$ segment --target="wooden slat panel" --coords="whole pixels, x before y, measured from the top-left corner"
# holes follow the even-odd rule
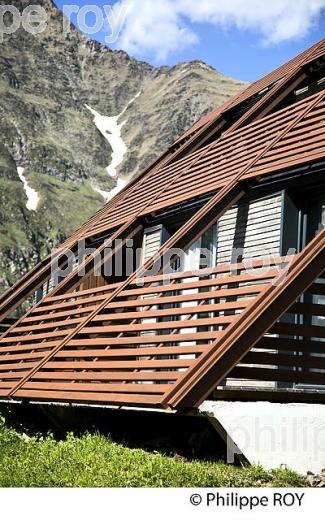
[[[288,371],[277,369],[246,368],[242,367],[236,367],[227,377],[243,379],[262,380],[266,381],[293,382],[303,384],[325,385],[325,374],[314,372],[308,372]]]
[[[196,306],[188,306],[180,308],[172,308],[172,316],[184,315],[184,309],[186,310],[186,314],[194,314],[215,313],[228,311],[233,311],[245,308],[247,304],[247,300],[241,300],[239,301],[227,302],[216,304],[212,304]],[[127,320],[135,320],[143,318],[143,310],[140,311],[100,314],[93,318],[93,322],[103,322]],[[167,317],[171,316],[171,309],[157,309],[150,310],[145,310],[145,318],[158,317]],[[145,300],[146,304],[147,300]]]
[[[251,352],[240,362],[246,364],[263,365],[267,365],[289,367],[297,367],[319,369],[325,369],[325,357],[321,357],[301,355],[289,355],[269,353]],[[325,384],[325,371],[323,375],[324,379]]]
[[[184,319],[176,321],[153,322],[123,325],[123,333],[125,334],[131,332],[138,332],[147,330],[152,331],[168,329],[181,329],[197,327],[206,327],[229,324],[233,320],[233,315],[223,316],[215,318],[211,317],[199,319],[192,319],[186,320]],[[84,327],[80,333],[82,335],[87,335],[98,334],[103,335],[111,333],[121,333],[121,325],[112,325],[108,326],[102,325],[104,326],[90,327]],[[142,313],[142,317],[147,317],[146,313]],[[187,313],[187,308],[184,308]]]
[[[35,343],[29,344],[20,344],[12,346],[6,346],[5,348],[1,348],[0,351],[0,362],[1,360],[3,355],[6,355],[6,353],[15,352],[19,352],[35,350],[42,350],[47,349],[51,347],[56,347],[58,343],[58,341],[48,341],[46,342]]]
[[[312,316],[325,316],[325,305],[306,303],[296,303],[289,309],[288,313],[301,314]]]
[[[25,390],[30,389],[51,391],[49,390],[77,392],[90,392],[94,394],[100,392],[108,392],[113,393],[118,392],[122,394],[134,393],[139,394],[162,394],[168,390],[169,386],[170,385],[160,384],[141,383],[141,385],[136,383],[125,384],[85,383],[77,383],[73,382],[67,383],[59,382],[61,383],[37,382],[27,382],[23,388]]]
[[[27,389],[22,389],[17,391],[16,396],[18,398],[27,398],[36,400],[57,401],[77,401],[96,402],[129,404],[138,404],[150,406],[154,405],[158,406],[161,400],[159,396],[124,394],[119,394],[107,392],[106,393],[100,392],[96,393],[88,392],[51,391]]]
[[[96,358],[112,358],[116,357],[121,358],[145,356],[170,356],[190,354],[199,354],[205,351],[210,345],[203,345],[199,344],[194,346],[184,346],[154,347],[121,348],[99,349],[93,350],[95,349],[64,350],[57,353],[53,359],[68,358],[85,358],[89,357]]]
[[[22,323],[18,326],[13,328],[11,332],[12,334],[17,333],[30,332],[40,330],[44,330],[55,329],[58,327],[66,327],[70,326],[74,324],[78,324],[81,322],[81,318],[76,318],[72,319],[68,319],[63,321],[48,321],[48,322],[36,325],[32,322],[29,326]]]
[[[176,273],[169,283],[163,276],[147,277],[143,287],[131,284],[128,289],[121,292],[118,299],[104,309],[89,325],[80,330],[79,336],[69,341],[64,349],[58,352],[28,383],[33,383],[31,390],[40,392],[49,391],[51,385],[57,381],[88,381],[91,389],[94,381],[104,382],[119,381],[123,384],[123,391],[127,393],[127,381],[147,381],[146,395],[150,395],[153,382],[175,382],[180,374],[194,363],[196,358],[210,347],[206,344],[198,345],[197,342],[211,341],[219,335],[222,331],[197,332],[198,327],[206,328],[225,326],[237,317],[236,312],[242,311],[256,293],[265,289],[264,284],[278,274],[276,263],[283,261],[279,259],[267,272],[260,270],[262,263],[256,262],[255,273],[247,273],[243,264],[233,267],[239,274],[233,274],[230,266],[217,266],[213,271],[217,278],[206,278],[206,270],[197,278],[191,272],[187,279],[185,273]],[[91,313],[95,309],[94,302],[103,301],[105,296],[99,288],[96,295],[85,290],[82,299],[73,292],[60,299],[45,300],[36,313],[28,316],[28,321],[23,321],[4,339],[0,361],[0,373],[6,374],[3,391],[9,392],[20,378],[26,378],[26,369],[32,369],[51,352],[48,348],[55,348],[82,320],[83,316],[73,317],[80,313],[79,305]],[[142,322],[146,312],[157,314],[167,320],[153,324]],[[229,310],[229,316],[212,316],[206,313]],[[239,296],[240,301],[209,303],[214,300],[229,298],[236,300]],[[124,320],[122,332],[116,318]],[[192,306],[182,308],[183,302],[193,302]],[[165,392],[163,385],[158,385],[161,397]],[[147,330],[149,335],[133,336]],[[173,331],[167,334],[155,334],[159,331]],[[159,308],[151,307],[159,299]],[[25,382],[20,391],[28,391]],[[170,308],[172,304],[181,305],[176,309]],[[173,321],[176,315],[180,316],[181,321]],[[56,386],[52,386],[53,390],[64,390]],[[170,347],[166,345],[175,343],[180,345]],[[111,314],[113,325],[108,321]],[[117,336],[105,338],[106,334]],[[111,393],[115,394],[114,389],[110,386]],[[36,381],[43,381],[41,387]],[[161,308],[165,303],[169,308]],[[76,376],[73,380],[68,375]]]
[[[90,369],[86,371],[77,371],[67,370],[57,371],[41,370],[31,377],[32,380],[62,380],[107,381],[166,381],[170,380],[173,381],[177,379],[180,373],[177,371],[169,371],[157,370],[153,371],[147,370],[145,372],[129,371],[119,371],[111,372],[100,369],[99,371],[95,372]]]
[[[310,353],[318,353],[325,354],[325,343],[321,341],[313,341],[301,340],[289,339],[277,338],[265,337],[258,342],[254,348],[257,349],[270,349],[286,351],[286,350],[291,351]]]
[[[181,177],[152,204],[147,207],[143,214],[149,213],[203,193],[210,191],[218,186],[218,179],[220,187],[229,181],[230,176],[236,176],[236,171],[248,163],[249,155],[243,155],[238,163],[237,169],[231,170],[231,156],[236,160],[235,151],[240,153],[241,147],[244,151],[246,146],[251,146],[255,141],[254,132],[263,144],[263,128],[274,124],[273,136],[281,129],[281,118],[284,126],[298,114],[315,97],[311,96],[308,100],[303,100],[272,115],[235,132],[230,134],[222,140],[217,142],[215,148],[215,157],[205,154],[203,161],[209,161],[201,164],[199,160],[192,170],[186,170],[186,181]],[[139,210],[144,198],[148,192],[148,202],[151,196],[149,186],[144,183],[139,191],[135,190],[126,202],[131,212]],[[304,157],[300,158],[302,162],[311,160],[314,156],[312,151],[307,145],[302,144],[300,149]],[[114,212],[114,219],[118,219],[128,211],[125,205]],[[161,184],[169,181],[164,177],[165,171],[158,172],[155,181],[157,187],[161,176]],[[277,170],[281,165],[275,161],[268,163],[268,170],[259,174],[270,173],[274,166]],[[108,216],[104,226],[102,222],[97,225],[97,230],[103,229],[113,221],[113,216]],[[309,121],[313,122],[312,114],[318,112],[315,107],[311,112]],[[249,171],[244,177],[256,176]],[[183,166],[180,161],[179,166],[180,172]],[[233,141],[236,147],[229,145]],[[292,156],[292,151],[288,150],[288,154]],[[272,140],[271,133],[267,137]],[[140,207],[135,203],[139,200]],[[196,188],[202,186],[206,183],[204,188]],[[304,134],[308,137],[308,130]],[[223,146],[227,151],[223,153]],[[285,159],[282,165],[286,166]],[[218,152],[220,156],[218,165]],[[214,150],[212,146],[210,153]],[[222,177],[223,173],[227,175]]]
[[[116,361],[71,361],[67,362],[57,361],[48,361],[44,367],[46,369],[66,369],[70,370],[83,369],[88,369],[93,370],[98,369],[102,369],[106,370],[113,369],[121,370],[126,369],[132,370],[133,369],[146,369],[159,368],[163,369],[170,368],[179,368],[183,367],[185,368],[193,364],[196,361],[192,359],[164,359],[162,360]]]
[[[325,337],[325,327],[319,326],[305,325],[301,325],[290,323],[276,323],[270,330],[271,333],[301,336],[323,338]]]
[[[198,332],[179,334],[168,334],[164,335],[140,336],[125,337],[103,338],[79,339],[73,339],[68,342],[68,346],[84,346],[107,345],[126,345],[150,343],[168,343],[193,341],[210,340],[219,337],[221,332],[210,331],[208,332]]]
[[[168,285],[159,286],[159,290],[162,292],[169,292],[177,290],[182,291],[192,289],[194,290],[200,287],[210,287],[224,285],[241,281],[238,277],[229,277],[229,281],[224,280],[224,277],[208,280],[195,280],[188,282],[180,283],[176,286],[172,284]],[[143,287],[141,288],[130,289],[122,291],[119,297],[122,298],[128,298],[131,296],[141,296],[143,295],[157,292],[157,287]],[[53,310],[60,310],[66,307],[70,307],[73,302],[62,302],[50,305],[43,305],[42,307],[35,309],[35,313],[46,312]],[[84,305],[84,303],[92,303],[95,301],[102,301],[106,299],[108,295],[99,295],[98,297],[86,298],[83,303],[79,301],[77,305]],[[266,280],[271,279],[274,275],[278,274],[278,270],[275,271],[271,270],[264,274],[260,274],[256,280]],[[242,281],[244,282],[256,279],[253,275],[248,274],[243,276]],[[252,291],[251,285],[247,290]],[[259,289],[257,285],[255,289]],[[240,290],[243,291],[242,287]]]
[[[236,327],[237,316],[198,318],[193,315],[187,316],[183,322],[173,322],[166,313],[167,322],[134,324],[134,318],[128,318],[129,322],[122,326],[106,324],[101,327],[98,322],[92,321],[97,311],[112,310],[138,312],[144,309],[141,319],[146,317],[145,309],[153,305],[169,305],[195,302],[212,305],[214,300],[245,297],[246,303],[254,296],[266,292],[270,287],[270,282],[279,273],[272,273],[265,277],[261,274],[247,278],[247,273],[237,277],[231,276],[220,279],[201,279],[182,282],[178,284],[168,283],[158,286],[139,288],[126,283],[111,293],[85,293],[75,299],[75,295],[42,304],[35,313],[35,317],[55,311],[47,325],[39,324],[35,334],[32,321],[23,326],[23,331],[11,331],[1,344],[29,343],[30,351],[26,350],[21,358],[17,353],[4,356],[1,370],[9,370],[14,360],[26,360],[12,370],[27,369],[30,360],[40,357],[42,362],[36,365],[36,369],[49,370],[122,370],[126,372],[150,369],[187,369],[198,364],[195,359],[140,359],[136,359],[136,345],[157,345],[156,353],[167,343],[181,343],[181,348],[187,342],[196,349],[196,342],[217,340],[223,335],[223,331],[192,332],[198,327],[212,327],[227,323],[230,329]],[[202,190],[216,188],[216,183],[229,183],[230,189],[234,178],[239,174],[248,179],[256,165],[263,170],[271,164],[274,172],[278,166],[285,167],[289,164],[302,163],[320,156],[322,149],[318,134],[306,139],[296,136],[292,142],[272,150],[272,144],[279,144],[283,135],[290,132],[315,101],[319,100],[318,96],[279,112],[266,124],[265,119],[260,127],[256,124],[242,132],[225,137],[216,145],[200,151],[187,166],[175,165],[168,171],[159,172],[155,180],[158,194],[154,201],[148,184],[142,192],[148,199],[148,206],[140,191],[134,190],[124,207],[123,213],[128,206],[140,215],[177,202],[190,194],[197,195]],[[73,388],[74,382],[65,383],[66,392],[50,381],[44,382],[41,387],[28,388],[28,384],[39,385],[36,381],[26,379],[15,387],[15,396],[26,395],[36,388],[40,399],[46,394],[56,399],[72,394],[76,400],[86,399],[92,392],[86,391],[70,392],[69,388]],[[56,314],[71,310],[78,315],[78,307],[87,305],[99,307],[85,316],[85,320],[75,320],[67,330],[62,330],[65,324],[59,325],[61,330],[54,331]],[[131,352],[130,359],[104,361],[106,346],[118,346],[123,358],[123,345]],[[60,338],[51,358],[38,351],[33,353],[33,344],[39,345],[41,340]],[[114,392],[110,385],[111,392],[94,392],[98,401],[100,395],[106,395],[106,401],[124,402],[120,391]],[[146,396],[134,393],[131,402],[148,403]],[[254,355],[261,359],[274,359],[261,352]],[[149,330],[150,335],[133,336],[143,330]],[[159,330],[173,330],[168,334],[153,334]],[[307,330],[319,333],[319,328],[312,326]],[[179,189],[183,185],[186,174],[186,188],[181,193]],[[117,334],[119,337],[105,338],[104,334]],[[277,230],[276,226],[270,233],[270,242]],[[165,402],[167,398],[161,394],[158,403]],[[113,301],[106,302],[108,294],[113,294]],[[88,348],[83,351],[75,350],[82,345]],[[35,364],[32,364],[31,378],[35,373]],[[119,220],[119,209],[112,218]],[[227,288],[231,284],[239,284],[237,288]],[[321,106],[312,114],[318,116]],[[171,170],[173,183],[168,182]],[[128,392],[124,383],[122,393]],[[177,396],[180,392],[176,384],[175,390]],[[82,361],[89,354],[90,361]],[[2,384],[11,386],[10,380]],[[210,287],[211,291],[199,292]],[[289,357],[282,355],[282,362]],[[58,359],[70,359],[70,361],[58,361]],[[191,333],[183,332],[190,327]],[[161,354],[152,353],[153,358]],[[150,296],[143,301],[143,295]],[[245,307],[245,315],[250,310]],[[313,362],[323,363],[321,359]],[[198,354],[202,354],[198,347]]]

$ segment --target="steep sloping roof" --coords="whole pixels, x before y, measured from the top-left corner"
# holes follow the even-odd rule
[[[231,134],[229,144],[230,160],[234,154],[233,146],[245,146],[245,132],[234,132],[235,128],[240,128],[249,121],[250,109],[225,131],[227,132],[220,139],[216,140],[212,148],[206,147],[194,155],[189,155],[191,148],[191,143],[195,138],[196,146],[204,143],[204,139],[200,137],[200,131],[196,132],[188,131],[192,136],[187,140],[182,137],[150,165],[135,179],[100,210],[60,246],[61,249],[75,247],[78,240],[95,232],[109,232],[114,227],[134,216],[133,205],[137,205],[144,193],[143,186],[147,195],[151,194],[151,200],[145,199],[146,204],[141,207],[137,206],[138,215],[143,214],[159,204],[160,208],[177,202],[179,195],[183,201],[181,193],[175,194],[181,180],[183,192],[185,178],[190,187],[185,196],[190,197],[209,190],[210,185],[206,175],[211,173],[211,167],[204,170],[205,178],[195,175],[196,168],[200,161],[204,163],[205,159],[223,149],[222,145],[227,143],[226,136]],[[227,118],[232,108],[239,106],[244,101],[249,101],[253,110],[261,103],[267,111],[272,104],[269,95],[279,94],[282,87],[293,90],[296,84],[289,82],[296,73],[301,75],[301,71],[310,63],[324,57],[325,40],[322,40],[286,64],[280,67],[252,85],[242,93],[230,100],[224,105],[198,123],[204,133],[205,129],[213,125],[220,119]],[[49,255],[3,294],[0,297],[0,322],[47,280],[50,276],[52,255]],[[314,159],[316,153],[310,153],[310,148],[306,148],[308,152],[304,158],[304,150],[300,150],[300,158],[307,162]],[[278,161],[278,168],[290,166],[290,161],[283,156],[283,164]],[[222,185],[222,175],[217,180],[214,175],[212,187]],[[195,186],[187,181],[187,169],[193,174],[192,179]],[[219,156],[219,163],[216,169],[216,174],[220,173],[220,167],[224,158]],[[179,155],[188,153],[185,162],[177,159]],[[270,87],[270,92],[261,98],[261,91]],[[238,165],[244,167],[245,163],[245,153]],[[255,137],[253,125],[250,138],[252,143]],[[308,130],[302,133],[302,139],[306,139],[308,135]],[[233,143],[232,138],[237,138],[237,145]],[[298,146],[298,142],[293,141],[293,146]],[[261,131],[265,133],[265,129],[262,124]],[[321,117],[317,121],[321,127]],[[161,182],[165,183],[160,191]],[[291,150],[286,149],[288,156]],[[307,147],[312,143],[306,142]],[[201,189],[200,182],[204,184]],[[193,164],[188,163],[193,159]]]
[[[134,283],[120,293],[116,302],[109,298],[117,287],[111,286],[49,298],[37,307],[2,339],[0,361],[0,396],[38,400],[91,402],[169,408],[198,406],[214,388],[248,352],[278,318],[284,313],[324,270],[325,260],[325,229],[302,253],[296,256],[288,269],[289,259],[261,270],[262,261],[256,261],[248,272],[244,265],[236,266],[237,274],[233,274],[234,266],[216,267],[208,279],[204,273],[196,279],[191,272],[172,276],[167,285],[162,276],[149,279],[150,285],[140,288]],[[181,319],[175,321],[177,314]]]
[[[160,170],[153,175],[149,175],[119,202],[117,202],[113,210],[107,212],[90,227],[86,235],[95,234],[122,224],[132,217],[147,214],[222,187],[245,171],[244,178],[265,175],[300,164],[306,164],[324,156],[325,146],[324,121],[325,107],[324,92],[283,109],[243,128],[230,133],[213,143]],[[272,141],[277,141],[267,152],[266,149]],[[259,159],[253,162],[262,152],[263,154]]]
[[[325,39],[322,39],[311,47],[305,50],[296,56],[291,60],[282,65],[254,83],[238,94],[222,104],[222,105],[199,120],[180,137],[177,141],[182,141],[202,128],[207,126],[213,122],[223,114],[228,111],[239,105],[250,98],[257,95],[267,89],[274,87],[279,81],[285,81],[292,72],[323,56],[325,51]]]
[[[213,142],[163,167],[151,170],[108,204],[66,242],[65,246],[72,246],[78,238],[111,232],[110,243],[119,237],[128,238],[142,229],[141,217],[204,194],[210,194],[206,203],[162,246],[157,254],[121,283],[75,292],[74,278],[78,270],[65,278],[54,290],[11,327],[0,339],[0,397],[15,399],[23,398],[52,401],[64,400],[170,408],[197,406],[245,355],[272,325],[324,269],[325,237],[324,229],[300,254],[295,256],[288,271],[287,259],[274,262],[266,273],[259,270],[259,262],[248,272],[243,265],[216,267],[210,272],[173,274],[168,281],[161,275],[145,278],[143,287],[138,285],[138,279],[173,247],[186,247],[244,194],[244,186],[252,180],[294,167],[309,164],[324,158],[325,146],[324,126],[325,112],[325,92],[320,92],[251,123],[226,132]],[[49,258],[45,260],[0,298],[0,317],[5,315],[45,280],[50,272]],[[323,53],[324,42],[320,42],[291,64],[264,81],[275,81]],[[286,271],[279,284],[279,268]],[[90,263],[89,257],[78,269]]]
[[[270,283],[278,274],[278,269],[271,267],[269,272],[252,274],[244,271],[236,275],[232,274],[227,267],[213,269],[216,278],[210,279],[189,277],[186,281],[177,274],[166,284],[162,276],[154,277],[150,285],[140,288],[134,283],[119,294],[118,301],[110,301],[114,286],[49,298],[36,308],[3,339],[0,360],[0,391],[3,396],[12,391],[14,396],[47,397],[52,399],[69,398],[117,403],[160,406],[165,396],[185,373],[196,364],[196,359],[188,359],[194,354],[200,356],[210,349],[209,341],[221,337],[225,331],[251,303],[252,299],[268,288]],[[226,317],[203,317],[211,308],[232,311]],[[210,305],[205,299],[226,298],[237,298],[239,295],[240,301]],[[193,327],[205,327],[205,332],[193,332]],[[163,312],[153,306],[155,302],[164,307]],[[79,333],[72,335],[75,326],[79,326]],[[172,321],[175,315],[181,316],[182,320]],[[88,323],[80,328],[86,317]],[[153,320],[163,316],[163,321]],[[191,308],[186,306],[191,301]],[[178,308],[169,307],[177,304]]]

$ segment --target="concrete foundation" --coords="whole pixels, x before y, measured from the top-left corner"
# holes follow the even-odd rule
[[[275,468],[283,465],[305,475],[308,470],[318,472],[325,467],[325,405],[297,403],[284,404],[267,402],[241,402],[219,401],[206,401],[200,406],[200,411],[207,413],[219,421],[239,448],[251,463],[259,463],[266,468]]]

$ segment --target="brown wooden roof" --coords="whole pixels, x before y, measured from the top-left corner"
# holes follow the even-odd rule
[[[255,261],[254,268],[249,271],[242,265],[216,267],[208,276],[205,271],[174,274],[168,281],[161,275],[145,277],[143,287],[136,282],[173,247],[186,248],[244,194],[246,185],[251,182],[274,173],[314,163],[324,158],[325,145],[324,128],[325,103],[323,91],[249,122],[244,119],[254,113],[254,107],[210,144],[197,148],[183,157],[158,163],[119,194],[64,243],[73,248],[77,239],[109,232],[111,245],[118,238],[125,240],[141,232],[143,217],[205,194],[208,200],[160,249],[157,255],[122,282],[87,290],[76,290],[80,284],[76,271],[72,272],[40,302],[33,307],[0,338],[0,398],[53,401],[68,401],[154,407],[169,409],[198,406],[227,374],[231,372],[270,328],[323,273],[325,265],[325,234],[324,230],[300,253],[291,259],[273,260],[267,272],[259,270],[260,261]],[[222,114],[271,84],[280,97],[287,93],[288,79],[312,62],[322,57],[324,52],[324,40],[248,89],[198,125],[198,133]],[[4,318],[49,278],[51,257],[47,257],[0,298],[0,321]],[[91,271],[91,258],[77,269],[85,268],[87,277]],[[281,283],[277,283],[280,267],[286,273]],[[261,98],[255,102],[264,109],[271,97],[261,103]]]
[[[224,186],[243,172],[244,178],[265,175],[297,165],[306,164],[324,156],[325,143],[324,124],[325,105],[324,92],[285,108],[256,122],[230,133],[213,143],[160,170],[153,175],[147,176],[119,201],[87,230],[87,236],[116,227],[132,217],[151,213],[214,190]],[[269,146],[274,140],[274,146]]]
[[[325,51],[325,40],[324,38],[311,47],[305,50],[288,62],[287,62],[252,84],[240,93],[226,101],[222,105],[199,120],[177,140],[180,141],[196,132],[203,127],[210,124],[218,118],[223,113],[232,109],[245,101],[261,92],[265,89],[275,86],[278,82],[283,81],[296,69],[304,66],[318,58],[323,56]]]

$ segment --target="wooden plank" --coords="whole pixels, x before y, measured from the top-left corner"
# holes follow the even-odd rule
[[[241,301],[226,302],[215,304],[205,304],[193,306],[172,308],[173,309],[159,309],[145,310],[145,318],[158,317],[167,317],[171,315],[175,316],[184,315],[184,310],[186,310],[186,315],[196,314],[196,315],[208,313],[216,313],[220,312],[240,310],[244,309],[247,304],[247,300],[239,300]],[[100,314],[93,318],[92,322],[104,322],[130,320],[143,319],[143,310],[130,312],[120,312],[104,314]]]
[[[20,361],[36,359],[35,360],[45,357],[43,356],[47,354],[51,351],[49,350],[44,350],[46,351],[38,352],[31,352],[23,354],[24,353],[3,355],[0,358],[0,366],[4,367],[6,362],[7,363],[13,361]]]
[[[321,341],[314,341],[291,339],[277,338],[263,337],[254,347],[254,349],[272,349],[286,351],[294,351],[307,353],[325,353],[325,343]]]
[[[31,310],[31,314],[37,314],[47,312],[54,310],[58,310],[66,308],[70,308],[73,310],[79,307],[83,307],[87,304],[97,304],[106,299],[108,294],[98,294],[93,296],[81,299],[77,299],[69,301],[64,301],[54,304],[47,305],[47,300],[45,300],[42,306],[36,307]]]
[[[221,336],[222,332],[210,331],[208,332],[199,332],[179,334],[172,334],[145,336],[119,337],[99,338],[98,337],[85,339],[71,339],[66,345],[76,347],[82,346],[109,345],[132,345],[150,343],[172,343],[193,341],[208,340],[214,339]]]
[[[116,284],[107,284],[100,287],[93,288],[89,289],[80,290],[76,290],[73,292],[69,292],[62,294],[47,297],[46,302],[64,301],[70,299],[81,299],[88,296],[95,296],[102,293],[105,294],[117,288],[119,284],[115,283]]]
[[[302,355],[288,355],[273,353],[266,353],[254,352],[250,351],[241,361],[241,364],[245,364],[268,365],[284,367],[295,367],[319,369],[325,369],[325,357],[317,357],[314,355],[310,356]],[[325,385],[325,372],[323,375]]]
[[[325,327],[321,326],[311,325],[303,325],[291,323],[277,323],[270,329],[269,333],[283,334],[287,335],[300,336],[319,338],[325,338]]]
[[[95,393],[87,392],[51,391],[27,389],[19,389],[14,396],[17,398],[28,398],[30,399],[50,401],[70,401],[93,402],[102,402],[107,404],[112,403],[112,404],[116,403],[128,405],[137,405],[150,406],[154,405],[158,406],[160,402],[160,397],[155,395],[119,394],[106,392],[106,393],[101,392]]]
[[[86,371],[61,370],[61,371],[40,370],[35,375],[31,377],[31,380],[64,380],[87,381],[152,381],[150,380],[159,381],[174,381],[179,377],[180,371],[166,371],[154,369],[153,371],[147,370],[145,372],[133,371],[117,371],[111,372],[101,369],[96,372],[91,368]]]
[[[289,403],[287,402],[296,403],[325,403],[325,392],[317,390],[318,391],[294,390],[288,388],[281,390],[271,390],[237,388],[239,389],[232,388],[234,389],[216,389],[213,394],[209,396],[209,400],[220,400],[243,401],[264,401],[280,403]]]
[[[49,390],[76,392],[90,392],[94,394],[100,392],[108,392],[126,394],[132,393],[141,394],[162,394],[168,390],[169,386],[165,384],[137,383],[120,384],[100,383],[81,383],[69,382],[65,383],[61,382],[57,383],[49,382],[27,382],[22,389],[26,390],[29,389],[51,391]],[[9,388],[12,383],[8,383]]]
[[[228,377],[234,378],[270,381],[274,381],[302,384],[325,385],[325,378],[324,374],[313,372],[288,371],[277,369],[268,369],[236,367],[229,375]]]
[[[23,370],[21,371],[34,368],[36,364],[36,362],[34,363],[25,362],[21,363],[14,363],[2,364],[0,365],[0,369],[1,371],[8,370],[18,370],[16,371]]]
[[[21,324],[30,323],[30,322],[35,323],[39,321],[46,322],[55,319],[77,315],[81,316],[88,313],[93,311],[98,306],[86,306],[82,308],[76,309],[59,312],[44,314],[31,314],[30,316],[26,317],[20,322]]]
[[[287,312],[290,313],[307,315],[316,317],[321,316],[325,316],[325,305],[320,304],[304,303],[298,303],[300,302],[293,304]]]
[[[228,316],[212,317],[197,319],[182,319],[175,321],[154,322],[150,321],[149,323],[123,324],[123,333],[126,334],[130,332],[137,332],[149,330],[150,331],[174,329],[181,329],[197,327],[213,327],[221,325],[228,325],[233,319],[235,315],[226,315]],[[111,333],[121,333],[121,325],[103,325],[99,326],[84,327],[80,332],[80,335],[87,335],[98,334],[103,335]],[[185,306],[183,309],[183,314],[188,314],[188,310]],[[147,318],[146,312],[142,312],[142,318]],[[173,314],[171,310],[169,316],[171,319]]]
[[[170,305],[175,303],[192,302],[198,302],[204,300],[213,300],[243,296],[254,295],[258,294],[264,291],[266,286],[258,285],[260,286],[246,286],[241,288],[228,289],[204,292],[192,293],[190,294],[186,293],[175,296],[159,297],[145,298],[147,299],[125,300],[121,301],[117,300],[113,303],[105,306],[105,309],[139,307],[157,305]]]
[[[0,372],[0,380],[6,379],[10,379],[17,380],[18,377],[22,377],[28,373],[26,372],[18,372],[20,373],[14,372],[16,373],[10,372]]]
[[[20,344],[12,346],[6,346],[1,348],[0,351],[0,356],[5,355],[10,352],[18,352],[47,349],[48,348],[57,346],[58,342],[59,341],[48,341],[46,342],[35,343],[29,344]],[[1,356],[0,359],[1,361]]]
[[[181,283],[165,285],[154,285],[150,287],[144,287],[133,289],[124,290],[119,296],[120,298],[124,298],[132,296],[142,296],[154,293],[157,293],[157,289],[161,293],[193,290],[210,287],[218,287],[234,284],[243,284],[246,282],[255,282],[254,286],[249,286],[250,288],[254,287],[257,293],[259,289],[259,283],[262,281],[268,281],[273,279],[279,274],[278,270],[271,269],[266,272],[255,275],[251,273],[237,276],[213,278],[212,279],[196,280]],[[240,290],[245,290],[243,285]]]
[[[40,324],[36,324],[32,323],[30,325],[26,325],[22,322],[16,327],[12,328],[11,334],[17,333],[30,332],[40,330],[44,330],[55,329],[59,327],[65,327],[80,323],[81,318],[70,318],[63,321],[49,321],[45,323]]]
[[[152,347],[144,347],[124,348],[96,349],[63,350],[57,353],[53,359],[68,358],[85,358],[89,357],[100,358],[115,358],[113,357],[121,358],[147,356],[153,356],[157,357],[162,356],[172,356],[190,354],[200,354],[206,350],[209,346],[208,344],[204,345],[200,344],[193,346],[182,346]]]
[[[25,342],[35,341],[39,340],[40,341],[44,340],[48,338],[53,338],[67,335],[75,329],[65,329],[63,330],[58,330],[54,332],[49,332],[38,334],[21,335],[15,336],[7,336],[1,339],[2,344],[12,343]]]
[[[131,360],[125,361],[55,361],[49,361],[43,366],[47,369],[53,369],[57,370],[62,369],[75,370],[80,369],[88,369],[92,370],[101,369],[115,369],[120,370],[125,369],[129,370],[140,369],[138,370],[149,368],[147,369],[159,368],[163,369],[170,368],[186,368],[194,363],[195,360],[186,358],[188,359],[174,359],[152,360],[143,360],[135,361]]]

